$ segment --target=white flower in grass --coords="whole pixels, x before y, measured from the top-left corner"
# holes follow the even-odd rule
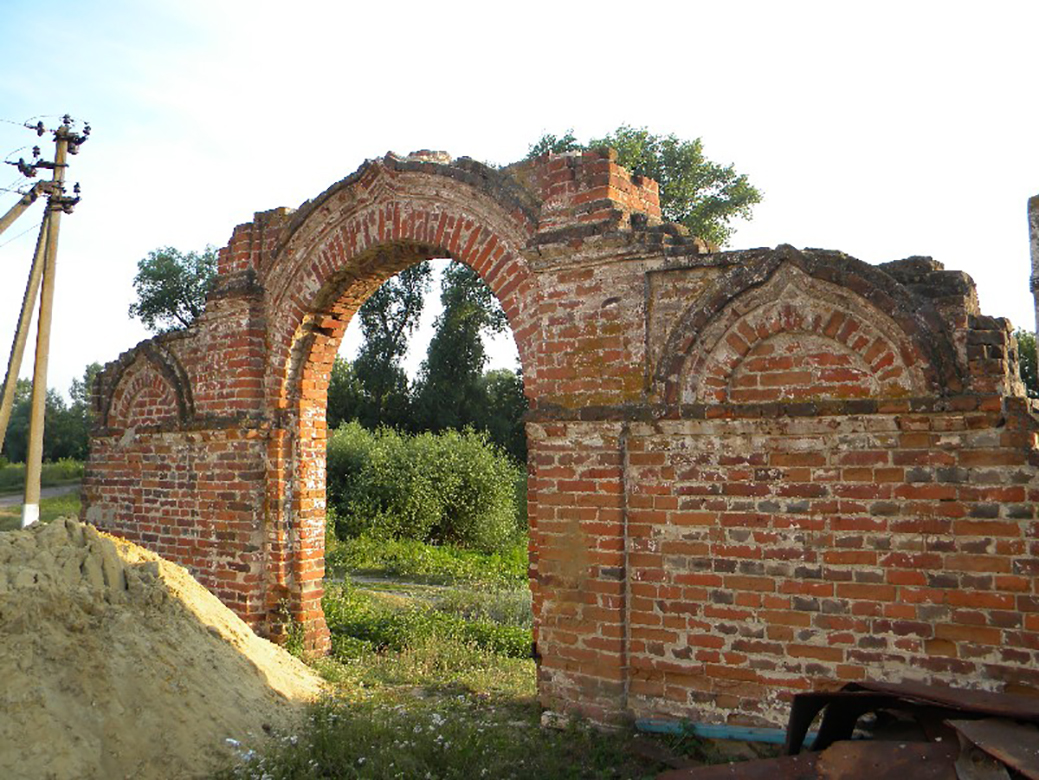
[[[359,765],[363,765],[366,761],[366,757],[362,756],[357,759],[357,764]]]

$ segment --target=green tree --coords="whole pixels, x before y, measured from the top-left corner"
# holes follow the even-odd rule
[[[549,133],[545,133],[533,144],[528,149],[527,159],[533,159],[548,153],[554,153],[558,154],[583,150],[587,148],[575,138],[572,127],[561,136]]]
[[[342,423],[358,419],[363,398],[363,389],[350,362],[344,358],[337,356],[334,361],[329,383],[327,403],[327,425],[330,430],[338,428]]]
[[[67,408],[64,426],[68,438],[70,454],[62,456],[82,460],[87,457],[90,433],[95,421],[92,402],[93,385],[99,373],[104,369],[98,361],[85,366],[83,379],[73,379],[69,389],[70,403]]]
[[[27,453],[31,398],[32,390],[32,381],[28,379],[18,379],[16,383],[11,414],[3,446],[2,454],[10,463],[24,463]],[[46,425],[46,410],[45,412],[45,427]]]
[[[71,404],[67,403],[58,391],[49,388],[45,399],[43,459],[47,461],[56,461],[63,458],[82,460],[87,456],[93,416],[89,393],[94,378],[102,367],[97,363],[92,363],[85,368],[83,380],[73,379],[70,389]],[[27,455],[29,425],[31,413],[32,382],[28,379],[19,379],[16,385],[14,403],[2,454],[11,462],[24,462]]]
[[[578,144],[571,129],[559,137],[546,133],[529,148],[528,159],[549,152],[566,152],[589,148],[612,147],[618,152],[618,163],[635,173],[655,179],[659,184],[662,215],[665,219],[682,224],[694,235],[718,246],[726,245],[734,230],[731,222],[737,218],[750,219],[752,206],[761,201],[762,195],[743,174],[738,174],[732,164],[723,166],[704,157],[701,139],[683,140],[674,135],[655,135],[646,129],[622,125],[611,133],[584,145]]]
[[[529,406],[525,396],[522,374],[506,369],[498,369],[484,374],[480,381],[483,399],[479,407],[475,427],[486,431],[492,441],[505,451],[516,461],[522,463],[526,461],[527,451],[526,438],[523,417]]]
[[[137,300],[129,306],[129,315],[142,321],[149,330],[163,332],[188,326],[204,311],[207,295],[212,286],[217,271],[217,254],[215,248],[207,246],[201,254],[193,251],[183,253],[171,246],[154,250],[138,262],[138,270],[133,282]]]
[[[481,381],[487,357],[482,338],[486,334],[502,332],[508,326],[504,312],[486,283],[469,267],[459,263],[452,263],[445,269],[441,286],[441,298],[444,308],[435,325],[435,332],[420,372],[416,390],[416,421],[422,430],[439,431],[450,428],[458,429],[478,423],[478,416],[486,398]]]
[[[1037,370],[1037,353],[1036,334],[1019,328],[1015,333],[1018,345],[1020,375],[1025,386],[1029,398],[1039,398],[1039,370]]]
[[[401,362],[407,351],[408,339],[418,325],[426,293],[430,287],[432,269],[427,261],[409,267],[386,282],[367,299],[358,312],[364,340],[353,366],[353,371],[363,391],[357,417],[369,429],[385,425],[399,427],[408,423],[410,402],[408,381]]]

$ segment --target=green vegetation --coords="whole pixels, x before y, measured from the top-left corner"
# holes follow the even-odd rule
[[[42,499],[40,503],[40,522],[48,523],[57,518],[70,516],[78,517],[81,505],[80,495],[77,490],[61,496]],[[22,507],[20,503],[14,505],[0,506],[0,532],[21,528]]]
[[[129,306],[128,316],[140,319],[149,330],[163,332],[189,326],[204,310],[207,296],[215,278],[217,267],[217,253],[214,247],[208,247],[201,253],[190,251],[184,254],[171,246],[150,251],[148,256],[138,261],[138,270],[133,282],[137,300]]]
[[[49,389],[45,401],[44,437],[43,456],[46,461],[55,461],[66,458],[84,460],[87,454],[90,429],[93,423],[90,394],[93,381],[102,368],[99,363],[92,363],[85,368],[83,378],[73,380],[69,389],[71,403],[67,403],[62,395],[56,389]],[[29,379],[19,379],[16,383],[13,408],[3,445],[2,455],[8,462],[23,462],[27,456],[32,384]]]
[[[484,335],[502,332],[508,327],[504,312],[491,291],[478,275],[466,266],[454,262],[446,268],[441,284],[442,314],[437,318],[426,358],[415,382],[409,382],[400,363],[407,349],[407,338],[416,329],[431,275],[429,263],[419,263],[390,279],[363,304],[358,314],[364,339],[357,357],[352,363],[338,357],[333,365],[328,392],[327,420],[331,429],[354,419],[370,431],[384,426],[414,433],[470,428],[487,433],[492,441],[519,463],[526,459],[526,442],[522,418],[528,407],[520,373],[505,369],[484,372],[488,357],[483,344]]]
[[[652,740],[627,733],[605,736],[580,723],[561,731],[538,729],[538,710],[533,702],[516,703],[486,700],[461,687],[451,696],[389,698],[381,694],[359,699],[331,699],[311,709],[309,717],[299,733],[280,735],[270,750],[259,756],[247,753],[248,760],[216,776],[225,780],[236,778],[267,778],[279,780],[291,778],[428,778],[470,780],[481,778],[651,778],[667,766],[638,756],[636,745]]]
[[[424,542],[450,543],[487,552],[506,549],[521,532],[522,508],[517,506],[516,483],[520,476],[519,469],[490,443],[484,433],[450,431],[412,436],[386,428],[371,433],[357,423],[343,424],[329,439],[327,453],[327,487],[333,531],[339,539],[367,535],[380,539],[412,539]]]
[[[56,462],[43,464],[41,471],[41,486],[46,487],[73,483],[81,480],[83,476],[84,464],[80,461],[69,459],[61,459]],[[0,494],[20,492],[24,490],[26,467],[24,463],[1,463],[0,468]]]
[[[354,658],[371,652],[402,651],[418,643],[449,640],[472,646],[502,656],[514,658],[529,657],[532,639],[529,617],[529,601],[526,605],[526,625],[511,625],[491,619],[494,614],[514,619],[518,616],[514,610],[488,610],[489,601],[475,611],[465,609],[466,604],[449,598],[442,601],[390,594],[389,600],[349,584],[328,584],[323,602],[326,618],[332,637],[332,656],[339,660]]]
[[[459,263],[452,263],[445,269],[441,289],[441,299],[444,309],[435,324],[435,331],[415,387],[415,422],[420,430],[439,431],[452,428],[459,429],[470,426],[486,430],[492,427],[489,413],[489,392],[482,373],[488,358],[482,341],[485,335],[504,332],[509,327],[504,312],[488,286],[472,269]],[[527,407],[521,391],[517,400],[522,405],[519,414]],[[513,454],[519,461],[525,458],[525,450]],[[498,443],[508,447],[509,440]]]
[[[1039,370],[1037,370],[1037,355],[1036,334],[1019,328],[1014,334],[1017,340],[1019,356],[1019,367],[1021,378],[1025,385],[1027,394],[1031,398],[1039,398]]]
[[[341,778],[651,778],[682,760],[716,761],[731,757],[695,738],[638,735],[627,729],[604,734],[576,720],[561,730],[541,728],[530,649],[530,596],[524,572],[502,557],[453,547],[437,548],[410,540],[389,541],[366,538],[331,543],[328,571],[345,582],[329,582],[323,604],[333,640],[333,655],[311,662],[334,687],[330,696],[311,708],[298,728],[261,744],[239,746],[239,760],[216,775],[219,780]]]
[[[567,152],[606,147],[614,148],[618,154],[618,163],[634,173],[652,178],[659,184],[660,204],[664,219],[682,224],[690,230],[691,234],[719,246],[725,245],[735,230],[730,223],[737,218],[750,219],[753,206],[761,201],[762,195],[743,174],[738,174],[732,165],[723,166],[704,157],[701,138],[687,141],[672,135],[655,135],[646,129],[622,125],[611,133],[581,145],[570,129],[561,136],[546,133],[529,149],[528,160],[549,152]]]
[[[510,546],[500,551],[487,554],[450,545],[432,545],[413,539],[377,539],[366,535],[341,541],[330,539],[326,546],[326,574],[331,577],[341,578],[348,572],[367,576],[403,578],[413,582],[442,584],[456,582],[493,587],[527,587],[527,538],[521,537]]]

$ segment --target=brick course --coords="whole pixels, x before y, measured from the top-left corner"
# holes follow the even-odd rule
[[[451,257],[476,268],[502,302],[516,338],[531,408],[528,418],[531,570],[542,703],[603,721],[646,715],[780,726],[793,692],[861,679],[946,681],[990,690],[1039,690],[1039,425],[1017,377],[1016,350],[1007,321],[981,316],[971,280],[924,257],[872,267],[837,252],[791,248],[719,253],[661,220],[656,183],[627,174],[606,151],[549,156],[496,172],[469,160],[424,152],[370,162],[298,209],[265,211],[236,229],[219,259],[219,278],[203,316],[190,329],[143,342],[107,367],[94,391],[98,418],[84,489],[84,517],[184,564],[258,630],[278,638],[287,616],[301,622],[313,650],[329,646],[322,613],[325,403],[330,367],[348,321],[366,297],[394,272],[429,257]]]

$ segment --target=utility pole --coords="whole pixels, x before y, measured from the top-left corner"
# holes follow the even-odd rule
[[[36,182],[28,192],[24,193],[16,204],[2,217],[0,217],[0,235],[36,201],[40,194],[47,191],[49,183],[43,182]]]
[[[2,449],[13,408],[15,390],[29,330],[30,323],[35,307],[37,293],[43,270],[48,226],[48,212],[45,212],[44,218],[41,224],[29,277],[24,295],[20,314],[10,355],[6,377],[0,402],[0,451]]]
[[[35,307],[37,291],[42,273],[47,229],[46,211],[42,222],[33,261],[10,356],[3,391],[0,395],[0,450],[3,445],[13,406],[14,395],[32,314]],[[0,234],[12,225],[38,198],[40,194],[61,195],[54,182],[40,182],[35,183],[0,220]],[[27,163],[23,158],[13,163],[25,177],[34,178],[40,165],[40,150],[38,146],[33,146],[33,162]],[[35,126],[25,125],[41,136],[45,133],[45,129],[41,121]]]
[[[30,165],[19,159],[17,164],[22,174],[33,177],[39,168],[50,169],[53,176],[47,187],[48,199],[16,334],[0,409],[0,444],[10,416],[10,404],[24,348],[28,324],[35,301],[36,288],[42,285],[37,334],[26,472],[25,494],[21,526],[25,528],[39,519],[40,488],[50,335],[53,306],[57,247],[61,213],[71,213],[79,198],[77,184],[75,197],[66,197],[64,189],[67,155],[76,153],[91,131],[87,124],[82,134],[74,132],[72,118],[66,114],[60,127],[53,131],[55,143],[55,156],[52,163],[39,159],[39,149],[34,149],[34,160]],[[42,136],[44,129],[41,122],[35,129]]]

